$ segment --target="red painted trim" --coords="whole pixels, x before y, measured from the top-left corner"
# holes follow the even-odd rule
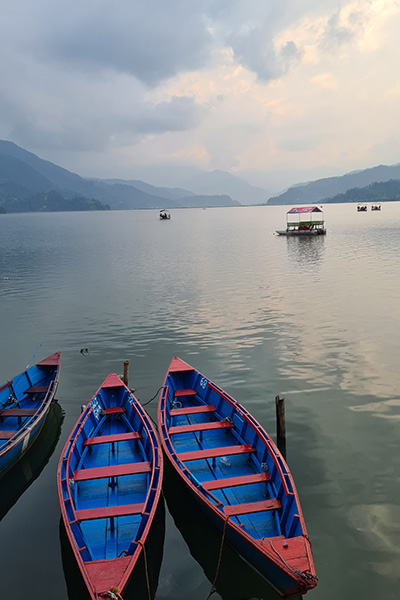
[[[118,465],[100,467],[85,469],[74,471],[74,480],[79,481],[92,480],[110,477],[115,477],[150,472],[151,470],[149,462],[142,462],[138,463],[133,463]]]
[[[119,442],[123,441],[127,441],[140,439],[143,437],[137,432],[127,432],[129,433],[120,434],[108,435],[92,437],[88,438],[84,443],[84,446],[96,445],[98,444]]]
[[[196,395],[197,393],[195,390],[191,389],[183,389],[181,390],[176,390],[174,393],[174,397],[191,396]]]
[[[255,449],[249,444],[244,445],[239,445],[219,448],[215,448],[193,451],[189,452],[177,453],[177,456],[180,461],[183,462],[202,459],[213,458],[224,456],[241,454],[248,453],[254,453]]]
[[[122,505],[109,507],[105,507],[90,509],[79,510],[75,513],[78,520],[90,520],[125,516],[137,514],[142,514],[144,507],[144,503],[129,505]]]
[[[226,516],[234,516],[253,513],[257,512],[261,512],[267,510],[274,510],[282,508],[281,502],[277,498],[267,500],[250,503],[236,505],[224,506],[223,510]]]
[[[252,475],[240,476],[229,478],[208,481],[206,482],[202,482],[203,487],[208,491],[230,487],[234,487],[244,485],[266,482],[270,480],[270,473],[256,473]]]
[[[201,413],[214,412],[216,409],[216,407],[212,405],[200,405],[196,407],[192,407],[172,409],[169,411],[170,415],[170,416],[174,416],[194,414]]]
[[[228,421],[212,421],[214,422],[192,424],[179,426],[170,427],[168,431],[170,435],[200,431],[216,430],[217,429],[231,428],[234,427],[234,424]]]

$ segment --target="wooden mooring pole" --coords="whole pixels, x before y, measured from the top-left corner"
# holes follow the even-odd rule
[[[130,361],[126,360],[124,362],[123,380],[123,381],[126,386],[128,386],[128,376],[129,366],[129,362]]]
[[[285,415],[285,411],[284,398],[281,399],[279,395],[275,397],[276,411],[276,420],[277,442],[277,446],[285,458],[286,456],[286,432]]]

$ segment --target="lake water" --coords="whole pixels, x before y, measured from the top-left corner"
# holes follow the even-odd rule
[[[62,356],[58,403],[34,457],[1,482],[1,526],[0,590],[3,597],[15,600],[76,600],[77,595],[68,595],[68,575],[60,538],[60,514],[56,486],[56,471],[61,450],[81,410],[110,372],[122,373],[124,360],[129,360],[129,384],[143,403],[150,401],[161,385],[170,360],[175,354],[190,363],[244,405],[275,439],[275,395],[285,397],[287,434],[286,457],[298,490],[312,546],[319,584],[306,598],[318,600],[397,600],[400,581],[400,455],[399,451],[400,381],[400,203],[385,203],[380,212],[357,213],[355,205],[324,206],[328,235],[311,239],[283,238],[273,234],[284,226],[287,207],[251,207],[173,211],[171,221],[159,222],[157,211],[0,215],[0,382],[19,374],[34,357],[34,362],[60,349]],[[188,501],[177,493],[171,496],[166,511],[164,544],[156,600],[207,600],[214,577],[220,541],[194,515],[194,523],[187,528],[192,512]],[[268,599],[276,597],[224,547],[219,576],[212,600]],[[145,407],[155,420],[157,397]]]

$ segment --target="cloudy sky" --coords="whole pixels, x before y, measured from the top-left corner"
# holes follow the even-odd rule
[[[400,161],[400,0],[72,0],[2,0],[0,27],[0,136],[83,176],[103,177],[144,178],[151,183],[172,185],[172,179],[196,169],[207,171],[221,169],[244,177],[250,182],[275,189],[292,183]]]

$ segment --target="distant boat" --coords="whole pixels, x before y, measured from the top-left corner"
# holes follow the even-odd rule
[[[367,205],[357,205],[357,211],[360,212],[367,212]]]
[[[197,506],[219,532],[222,538],[266,581],[283,597],[303,595],[317,584],[309,539],[294,482],[283,457],[269,436],[244,407],[195,369],[175,356],[169,367],[160,396],[158,412],[158,428],[164,451],[173,468],[191,494]]]
[[[116,374],[112,373],[106,379],[84,410],[67,441],[60,458],[57,475],[58,492],[64,526],[71,546],[91,599],[98,600],[123,594],[133,569],[144,552],[146,541],[160,500],[163,470],[162,452],[152,423],[137,399]]]
[[[3,385],[0,389],[0,477],[4,475],[25,453],[36,440],[44,424],[57,389],[61,357],[61,353],[57,352],[27,369]]]
[[[160,212],[159,216],[160,220],[167,220],[171,219],[171,215],[170,214],[167,210],[163,209]]]
[[[285,230],[278,230],[275,232],[279,235],[288,236],[307,236],[326,235],[326,230],[324,220],[324,215],[322,209],[316,206],[310,206],[308,207],[294,207],[287,212],[286,218],[287,224]]]
[[[373,204],[371,207],[371,211],[380,211],[381,209],[381,204]]]

